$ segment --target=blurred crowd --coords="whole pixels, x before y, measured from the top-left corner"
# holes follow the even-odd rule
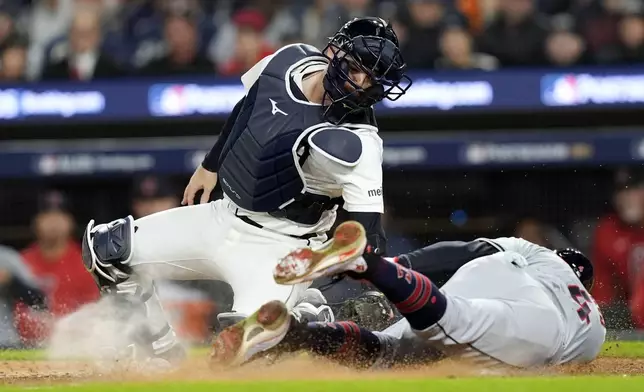
[[[594,64],[630,64],[644,61],[644,8],[641,0],[0,0],[0,77],[6,81],[47,80],[85,80],[133,75],[154,77],[182,74],[203,74],[238,77],[260,59],[285,44],[301,41],[322,48],[327,38],[351,17],[365,15],[380,16],[394,23],[407,62],[412,69],[470,69],[493,70],[501,67],[544,66],[563,67]]]
[[[0,244],[0,348],[40,347],[48,341],[56,321],[77,310],[84,305],[100,300],[100,293],[93,279],[83,266],[79,233],[83,229],[77,225],[70,197],[56,188],[39,193],[36,213],[32,220],[32,242],[23,249],[16,250]],[[188,342],[199,343],[207,342],[217,324],[216,317],[218,312],[229,311],[233,301],[231,287],[222,282],[204,281],[157,281],[157,291],[177,332]],[[179,190],[168,179],[152,176],[144,176],[133,180],[129,210],[134,217],[138,218],[179,206]]]
[[[614,212],[601,217],[596,224],[592,238],[591,253],[595,263],[596,287],[593,294],[599,304],[608,308],[620,318],[624,319],[625,326],[644,329],[644,171],[640,168],[631,170],[623,169],[617,172],[615,178],[615,188],[612,203],[614,207]]]

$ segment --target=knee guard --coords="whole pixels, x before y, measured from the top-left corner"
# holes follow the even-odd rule
[[[90,273],[99,287],[103,291],[108,290],[130,278],[132,268],[128,265],[132,257],[133,248],[132,243],[135,231],[134,220],[131,215],[122,219],[118,219],[106,224],[94,225],[95,221],[91,220],[88,224],[83,236],[82,247],[82,257],[85,267]]]

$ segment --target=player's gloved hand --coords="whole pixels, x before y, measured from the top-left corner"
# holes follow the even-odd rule
[[[376,331],[381,331],[391,325],[395,320],[397,316],[395,309],[382,293],[375,291],[368,291],[357,297],[344,301],[337,312],[336,319],[340,321],[352,321],[364,328]]]
[[[185,189],[182,201],[182,205],[193,205],[196,193],[201,190],[203,190],[199,203],[200,204],[206,203],[209,201],[211,192],[215,187],[217,183],[217,173],[208,171],[203,166],[199,165],[193,174],[188,184]]]

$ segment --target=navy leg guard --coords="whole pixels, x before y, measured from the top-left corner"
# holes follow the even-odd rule
[[[132,243],[135,231],[134,220],[131,215],[123,219],[119,219],[106,224],[95,225],[93,220],[88,223],[82,240],[82,257],[85,267],[92,276],[102,291],[108,291],[112,289],[118,284],[128,279],[132,273],[129,263],[132,257]]]

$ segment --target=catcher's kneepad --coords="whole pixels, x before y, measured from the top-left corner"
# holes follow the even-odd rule
[[[342,321],[352,321],[364,328],[374,331],[380,331],[393,324],[396,318],[396,314],[393,307],[384,295],[377,291],[368,291],[357,297],[345,301],[337,312],[336,319]]]
[[[95,226],[94,219],[89,222],[83,235],[82,246],[82,257],[85,267],[93,277],[99,287],[103,290],[108,289],[128,279],[131,274],[131,269],[128,265],[132,257],[132,243],[135,231],[134,220],[131,216]]]

